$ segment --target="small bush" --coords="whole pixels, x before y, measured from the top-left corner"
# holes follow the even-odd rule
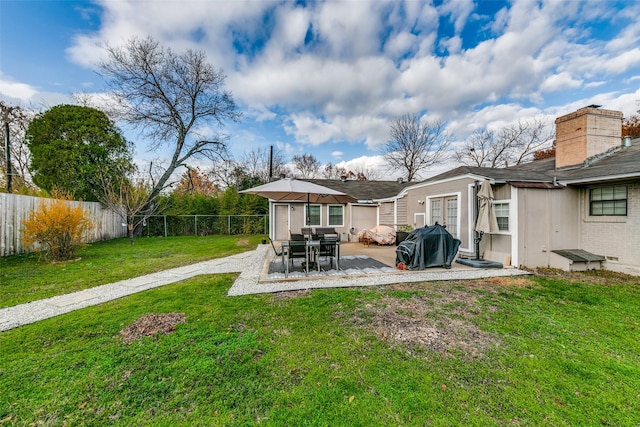
[[[91,229],[92,223],[87,217],[86,211],[80,206],[73,207],[63,194],[61,198],[56,198],[42,204],[32,212],[28,219],[23,222],[23,234],[22,241],[27,246],[37,245],[36,250],[44,251],[46,255],[55,261],[69,260],[73,257],[77,248],[82,244],[85,233]]]

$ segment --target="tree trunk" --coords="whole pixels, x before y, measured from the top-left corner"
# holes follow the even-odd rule
[[[134,245],[134,230],[133,223],[130,221],[127,226],[128,228],[128,233],[130,240],[130,245]]]

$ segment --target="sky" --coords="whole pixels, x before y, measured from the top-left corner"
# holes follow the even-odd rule
[[[120,45],[133,36],[152,37],[178,53],[191,48],[205,51],[210,63],[226,73],[226,89],[231,92],[243,115],[242,121],[224,126],[232,153],[239,160],[247,150],[277,148],[286,158],[310,152],[320,161],[352,169],[377,170],[380,179],[399,177],[401,172],[385,168],[380,149],[388,141],[390,120],[404,114],[418,114],[425,120],[442,120],[455,143],[452,150],[476,130],[494,130],[519,120],[546,118],[551,124],[555,118],[591,104],[623,112],[627,118],[640,108],[640,2],[627,0],[477,1],[358,0],[346,1],[178,0],[105,0],[85,1],[1,0],[0,5],[0,98],[7,102],[43,109],[62,103],[73,103],[72,93],[101,94],[107,89],[94,64],[105,56],[104,44]],[[125,128],[126,137],[136,145],[135,159],[140,165],[163,156],[163,152],[149,151],[149,141]],[[425,171],[423,177],[439,171]],[[449,163],[439,169],[456,166]]]

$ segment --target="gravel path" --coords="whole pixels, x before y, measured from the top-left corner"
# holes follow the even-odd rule
[[[198,275],[239,272],[240,274],[228,292],[228,296],[233,296],[319,288],[353,287],[382,285],[400,282],[414,282],[444,280],[474,279],[488,277],[524,275],[530,273],[513,268],[484,270],[479,269],[424,271],[414,272],[400,271],[388,274],[369,275],[358,277],[332,277],[316,279],[259,283],[265,260],[271,249],[269,245],[259,245],[256,250],[218,259],[211,260],[100,286],[72,293],[0,309],[0,332],[41,320],[143,291],[190,278]]]

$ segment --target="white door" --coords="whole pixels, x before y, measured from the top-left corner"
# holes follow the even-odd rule
[[[278,241],[282,241],[289,240],[289,205],[275,205],[274,226],[274,240]]]
[[[458,201],[456,196],[449,196],[445,197],[431,199],[430,208],[430,225],[434,225],[436,222],[446,227],[448,232],[457,238],[458,236]]]

